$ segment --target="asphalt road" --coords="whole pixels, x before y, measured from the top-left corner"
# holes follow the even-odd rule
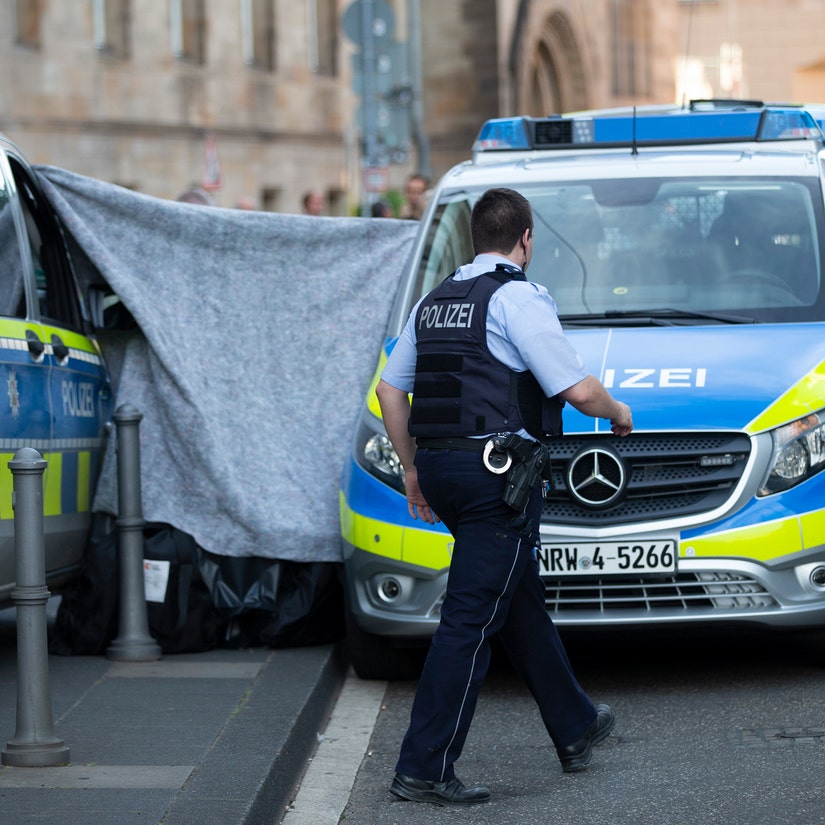
[[[611,703],[618,714],[615,734],[597,750],[589,768],[581,774],[563,774],[529,694],[501,661],[489,674],[457,774],[467,783],[489,785],[492,795],[491,803],[461,810],[397,801],[386,792],[413,696],[414,682],[388,683],[369,743],[341,817],[324,821],[366,825],[426,825],[455,821],[467,825],[655,825],[811,825],[825,822],[822,782],[825,775],[825,646],[821,637],[722,637],[685,639],[609,637],[568,640],[568,649],[581,682],[595,700]]]
[[[825,633],[811,636],[723,636],[687,638],[614,635],[567,639],[567,647],[579,678],[594,700],[612,703],[617,715],[617,730],[595,753],[592,763],[583,774],[563,774],[528,693],[499,656],[486,681],[458,773],[466,783],[489,785],[492,802],[460,810],[397,801],[387,791],[414,693],[414,682],[363,682],[351,674],[312,759],[294,810],[274,811],[268,825],[283,822],[289,825],[433,825],[447,822],[470,825],[813,825],[825,822],[822,782],[825,775]],[[0,624],[0,643],[12,643],[12,623]],[[229,766],[242,771],[247,753]],[[73,658],[63,661],[70,680]]]

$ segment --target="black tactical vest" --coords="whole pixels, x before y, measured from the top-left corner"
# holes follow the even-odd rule
[[[499,264],[493,272],[465,280],[457,280],[451,275],[419,304],[415,320],[417,358],[409,430],[413,437],[464,437],[499,432],[515,432],[522,428],[538,439],[562,435],[561,403],[556,397],[548,399],[530,371],[516,372],[495,358],[487,347],[487,312],[490,299],[495,291],[510,280],[527,280],[518,267]]]

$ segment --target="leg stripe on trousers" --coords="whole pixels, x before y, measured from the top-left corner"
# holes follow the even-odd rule
[[[441,782],[445,776],[447,755],[452,744],[457,734],[467,696],[473,676],[475,668],[475,663],[478,652],[484,643],[486,630],[492,622],[497,613],[501,599],[508,587],[517,561],[522,539],[519,538],[512,564],[505,583],[504,588],[497,598],[491,615],[488,621],[482,629],[479,643],[473,655],[472,665],[470,669],[464,695],[458,712],[455,729],[452,736],[445,749],[442,763]]]

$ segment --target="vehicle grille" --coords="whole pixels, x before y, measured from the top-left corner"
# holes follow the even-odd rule
[[[699,608],[730,611],[777,607],[779,603],[755,580],[743,574],[721,571],[682,573],[673,576],[650,578],[632,578],[628,577],[592,579],[570,578],[555,579],[545,578],[545,601],[548,612],[554,617],[564,616],[571,617],[575,611],[593,611],[616,614],[621,611],[646,612],[654,615],[657,610],[670,612],[680,609],[694,611]]]
[[[749,457],[751,445],[747,434],[733,432],[711,433],[633,434],[623,438],[608,436],[569,436],[550,442],[553,489],[545,502],[542,521],[558,525],[601,526],[636,523],[703,513],[723,505],[729,498],[741,477]],[[575,459],[588,448],[599,448],[616,457],[621,466],[612,468],[624,472],[623,490],[606,506],[600,503],[586,504],[576,499],[570,487],[567,471]],[[592,483],[586,491],[598,500],[601,491]],[[605,486],[603,499],[607,500],[612,488]]]

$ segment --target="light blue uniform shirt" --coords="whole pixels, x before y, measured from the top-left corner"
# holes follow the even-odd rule
[[[499,288],[490,299],[487,318],[487,344],[493,356],[511,369],[520,372],[530,369],[548,397],[556,395],[587,377],[589,373],[579,355],[566,338],[559,321],[555,302],[543,286],[527,281],[509,281]],[[411,393],[414,385],[416,358],[415,318],[420,300],[414,308],[382,372],[382,380],[398,389]],[[498,263],[513,265],[512,261],[493,254],[479,254],[472,263],[461,267],[455,277],[462,281],[493,271]]]

